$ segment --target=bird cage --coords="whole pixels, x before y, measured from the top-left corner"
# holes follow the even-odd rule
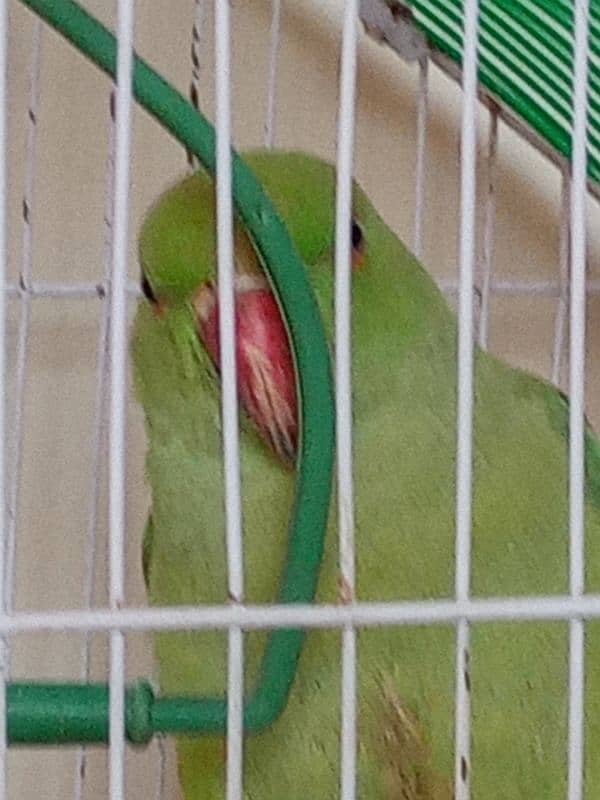
[[[357,798],[357,630],[381,625],[452,625],[456,652],[454,788],[457,800],[471,798],[472,735],[468,659],[471,626],[515,620],[564,621],[569,627],[565,797],[583,799],[585,688],[584,625],[600,615],[600,596],[585,593],[583,539],[583,414],[600,431],[600,291],[598,57],[600,6],[595,0],[326,0],[172,3],[86,0],[82,7],[69,0],[0,1],[0,299],[0,373],[5,401],[0,420],[0,587],[2,648],[0,702],[0,798],[173,797],[178,789],[173,739],[147,727],[149,704],[160,700],[152,647],[155,630],[220,628],[230,637],[228,691],[219,708],[227,717],[227,800],[243,797],[243,630],[328,627],[340,632],[339,797]],[[396,602],[246,606],[243,602],[186,609],[148,609],[141,564],[142,536],[150,499],[144,471],[145,438],[142,413],[130,387],[127,336],[140,294],[137,237],[145,212],[163,190],[201,162],[221,176],[218,205],[223,243],[230,235],[228,184],[233,164],[233,201],[244,219],[254,225],[242,162],[230,159],[229,142],[238,152],[254,146],[309,151],[337,163],[336,343],[330,382],[323,362],[321,393],[306,402],[324,403],[322,427],[309,430],[322,444],[317,486],[334,472],[340,509],[340,573],[345,585],[354,588],[352,430],[348,233],[351,179],[354,174],[386,221],[435,277],[459,315],[455,596],[424,602]],[[471,595],[471,550],[473,343],[558,385],[570,398],[570,586],[563,596],[496,598]],[[228,504],[229,590],[237,598],[243,594],[243,544],[239,517],[235,375],[231,370],[222,379],[228,388]],[[274,231],[252,230],[268,251]],[[278,288],[280,279],[267,251],[266,263]],[[282,249],[289,244],[283,227],[277,229]],[[325,347],[317,324],[314,347]]]

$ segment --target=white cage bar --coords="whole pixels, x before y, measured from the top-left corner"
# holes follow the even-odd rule
[[[472,483],[474,360],[473,323],[473,289],[475,269],[475,217],[476,185],[478,20],[479,7],[478,0],[466,0],[464,7],[463,60],[463,102],[461,136],[460,211],[459,290],[458,362],[457,432],[455,589],[457,600],[467,601],[470,594],[471,564]],[[457,626],[456,651],[455,800],[469,800],[471,767],[470,758],[471,721],[469,665],[470,633],[467,619],[460,619]]]
[[[243,550],[238,415],[235,333],[235,310],[231,144],[230,3],[216,3],[215,11],[216,113],[218,292],[224,462],[224,488],[229,597],[232,603],[242,603],[244,598]],[[244,646],[242,628],[233,625],[229,631],[228,647],[226,800],[243,800],[243,711],[244,689]]]
[[[587,127],[589,0],[578,0],[575,4],[575,23],[573,91],[573,154],[570,223],[571,267],[569,381],[570,400],[569,409],[569,471],[570,591],[573,597],[581,597],[585,589],[585,546],[584,447],[585,425],[584,411],[585,399],[586,245]],[[584,768],[585,636],[583,619],[575,617],[570,620],[569,657],[569,705],[568,800],[582,800]]]
[[[487,179],[484,232],[483,261],[481,266],[480,305],[478,329],[478,343],[481,348],[487,349],[490,320],[491,280],[492,282],[494,251],[494,241],[496,214],[496,196],[498,137],[498,115],[495,110],[491,110],[489,116],[487,163],[488,175]]]
[[[568,311],[570,238],[570,189],[571,181],[569,169],[565,168],[562,173],[561,190],[561,218],[559,236],[559,297],[557,305],[554,330],[554,341],[551,366],[551,379],[556,385],[560,385],[564,360],[566,324]]]
[[[6,229],[7,221],[7,110],[8,98],[7,75],[8,25],[8,12],[6,0],[0,0],[0,612],[6,614],[5,582],[7,521],[5,497],[6,479],[6,381],[7,372],[6,345],[6,309],[7,233]],[[0,642],[0,719],[6,719],[6,677],[5,673],[8,645],[4,637]],[[6,725],[0,725],[0,800],[6,798],[6,752],[7,746]]]
[[[464,618],[468,623],[563,621],[576,617],[588,620],[600,619],[600,594],[589,593],[576,598],[570,595],[532,596],[458,600],[362,602],[344,605],[321,604],[317,605],[296,604],[292,605],[228,605],[127,607],[117,610],[105,609],[89,610],[73,609],[49,611],[23,611],[0,615],[0,635],[32,633],[37,631],[92,632],[110,632],[116,630],[130,632],[178,630],[224,630],[236,626],[249,631],[293,627],[312,629],[340,629],[346,626],[361,628],[393,626],[419,626],[455,624]]]
[[[112,249],[112,270],[110,286],[110,305],[111,311],[109,349],[110,369],[109,467],[109,605],[117,614],[124,602],[124,564],[126,461],[127,311],[127,276],[129,204],[131,145],[133,45],[134,27],[134,0],[118,0],[118,32],[115,153],[114,214]],[[116,629],[110,635],[109,700],[109,788],[111,800],[122,800],[125,792],[125,733],[125,643],[123,631]]]
[[[14,421],[12,428],[12,439],[11,488],[9,506],[11,512],[8,524],[6,546],[5,583],[4,587],[6,608],[10,612],[14,607],[15,589],[17,524],[19,512],[22,470],[24,405],[28,368],[29,337],[31,316],[31,295],[25,291],[21,296],[19,327],[18,331]],[[31,282],[33,265],[33,229],[35,213],[35,180],[37,164],[38,120],[40,101],[40,75],[43,23],[38,19],[34,26],[31,45],[30,86],[28,111],[26,148],[27,152],[23,200],[22,262],[19,283],[26,288]],[[10,651],[7,655],[7,676],[10,676]]]
[[[275,145],[277,106],[277,72],[281,33],[282,11],[282,0],[272,0],[272,13],[269,40],[269,58],[267,88],[267,108],[265,126],[265,146],[272,149]]]
[[[343,24],[338,118],[335,250],[335,374],[337,474],[341,601],[349,604],[355,601],[354,499],[352,447],[351,304],[352,257],[351,240],[353,157],[355,119],[355,93],[357,62],[358,18],[358,0],[346,0]],[[353,800],[356,796],[357,722],[357,647],[356,632],[351,624],[342,629],[341,757],[341,800]]]
[[[106,431],[108,396],[108,351],[110,324],[110,303],[105,291],[103,295],[100,328],[97,345],[97,369],[95,393],[95,421],[93,438],[89,505],[86,536],[84,591],[84,601],[86,608],[92,608],[94,601],[94,590],[98,561],[98,536],[100,505],[100,489]],[[112,260],[112,250],[115,192],[115,161],[116,129],[114,116],[112,111],[115,107],[115,95],[113,90],[108,99],[109,112],[111,116],[108,141],[106,200],[105,201],[104,285],[109,285]],[[87,751],[85,746],[81,746],[78,751],[74,771],[74,800],[82,800],[85,789],[87,762]],[[88,632],[83,643],[82,654],[81,681],[88,682],[91,676],[91,659],[92,637]]]

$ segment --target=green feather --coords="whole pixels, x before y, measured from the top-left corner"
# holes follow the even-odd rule
[[[600,508],[600,445],[594,434],[588,421],[586,419],[584,434],[584,450],[586,485],[587,495],[596,508]],[[569,426],[569,399],[564,393],[557,391],[553,386],[548,386],[547,396],[551,421],[565,438],[568,438]]]
[[[357,186],[353,206],[366,238],[366,264],[353,276],[353,350],[357,576],[358,597],[363,601],[445,598],[454,596],[456,397],[456,319],[434,282],[388,227]],[[207,356],[196,344],[190,298],[200,284],[215,275],[214,186],[202,173],[178,184],[157,203],[144,224],[140,246],[142,263],[155,293],[167,306],[160,319],[142,302],[134,325],[133,348],[137,394],[145,410],[148,439],[147,473],[152,489],[152,520],[144,543],[144,565],[151,604],[221,603],[227,600],[218,384]],[[472,590],[476,597],[568,593],[568,466],[567,409],[557,389],[477,349],[475,357],[475,415]],[[568,623],[514,623],[473,625],[470,670],[473,721],[472,788],[474,800],[562,800],[566,792]],[[363,800],[449,800],[453,796],[455,631],[450,625],[362,630],[359,634],[359,797]],[[329,800],[339,793],[340,631],[310,631],[287,709],[271,729],[245,741],[245,796],[259,800]],[[245,156],[278,207],[309,272],[329,336],[333,333],[334,172],[331,166],[304,154],[257,152]],[[247,423],[243,425],[241,457],[247,601],[273,602],[285,555],[295,476],[281,467]],[[226,632],[177,632],[155,636],[163,692],[223,694],[226,687]],[[205,737],[178,743],[180,775],[187,800],[224,797],[224,738]],[[600,797],[600,669],[600,630],[596,622],[587,625],[586,796]],[[600,446],[589,429],[586,435],[587,504],[586,509],[587,589],[600,589]],[[337,526],[332,514],[318,596],[320,602],[338,601]],[[265,641],[264,633],[246,634],[246,685],[254,684]],[[237,228],[237,243],[243,245],[244,232]]]

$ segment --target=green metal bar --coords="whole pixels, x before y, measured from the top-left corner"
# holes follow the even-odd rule
[[[319,310],[302,263],[281,219],[257,179],[234,151],[233,156],[233,192],[236,209],[257,245],[276,289],[288,323],[299,376],[302,421],[296,489],[287,560],[279,596],[280,603],[313,602],[323,553],[331,492],[334,449],[334,407],[329,352]],[[12,743],[106,742],[108,734],[108,690],[105,685],[37,684],[8,684],[7,691],[8,740]],[[216,733],[226,729],[226,698],[155,698],[147,683],[142,682],[128,689],[126,700],[126,736],[131,742],[146,743],[155,732],[176,733]],[[135,56],[133,86],[136,100],[215,174],[215,133],[209,122],[143,60]],[[305,638],[303,630],[285,629],[270,633],[257,687],[246,700],[244,718],[246,732],[258,732],[271,724],[285,708]],[[76,47],[109,75],[115,76],[117,47],[114,35],[72,0],[21,0],[73,43]]]

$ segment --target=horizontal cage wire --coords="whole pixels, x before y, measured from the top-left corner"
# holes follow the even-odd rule
[[[43,797],[177,797],[178,776],[173,740],[159,736],[146,748],[127,747],[125,687],[143,675],[159,685],[153,645],[156,632],[197,631],[208,642],[213,631],[225,632],[227,712],[222,797],[239,800],[247,795],[247,740],[243,732],[248,652],[255,633],[290,628],[337,631],[336,706],[338,796],[343,800],[361,798],[361,637],[379,629],[452,626],[453,761],[447,784],[455,800],[477,800],[476,700],[471,700],[471,648],[479,626],[557,622],[568,630],[565,666],[565,792],[566,800],[584,800],[586,737],[586,628],[600,618],[600,594],[585,592],[584,415],[600,431],[600,239],[597,229],[599,185],[594,181],[598,7],[594,0],[556,0],[564,13],[573,10],[574,90],[557,94],[561,125],[574,128],[571,160],[543,135],[482,78],[503,61],[492,45],[492,21],[518,9],[528,25],[536,2],[546,23],[549,13],[546,0],[489,0],[389,2],[385,0],[259,0],[249,5],[192,0],[176,4],[118,0],[113,11],[99,0],[87,0],[84,7],[115,32],[117,43],[114,84],[17,1],[0,0],[0,373],[2,384],[0,483],[0,717],[7,713],[3,684],[36,680],[108,684],[110,747],[12,748],[0,725],[0,797],[38,798],[43,774]],[[335,298],[333,363],[336,392],[336,507],[338,538],[339,596],[334,603],[253,603],[252,559],[244,546],[244,488],[237,375],[232,145],[240,152],[257,147],[311,151],[335,163]],[[131,82],[135,53],[143,57],[216,125],[216,220],[221,353],[224,529],[214,533],[223,543],[227,603],[149,608],[142,571],[142,538],[150,501],[144,465],[147,444],[142,413],[132,388],[128,351],[131,323],[142,298],[136,240],[146,212],[163,190],[199,163],[135,106]],[[351,177],[355,175],[385,220],[422,261],[457,312],[456,505],[455,574],[450,597],[365,601],[360,595],[361,560],[355,542],[357,523],[352,396]],[[559,595],[481,596],[473,587],[472,514],[478,479],[473,467],[474,370],[477,346],[549,380],[570,394],[568,581]],[[459,35],[465,53],[461,70],[451,54]],[[517,59],[510,66],[517,77],[525,67]],[[589,108],[586,90],[588,71],[592,74]],[[544,96],[536,76],[531,90]]]

